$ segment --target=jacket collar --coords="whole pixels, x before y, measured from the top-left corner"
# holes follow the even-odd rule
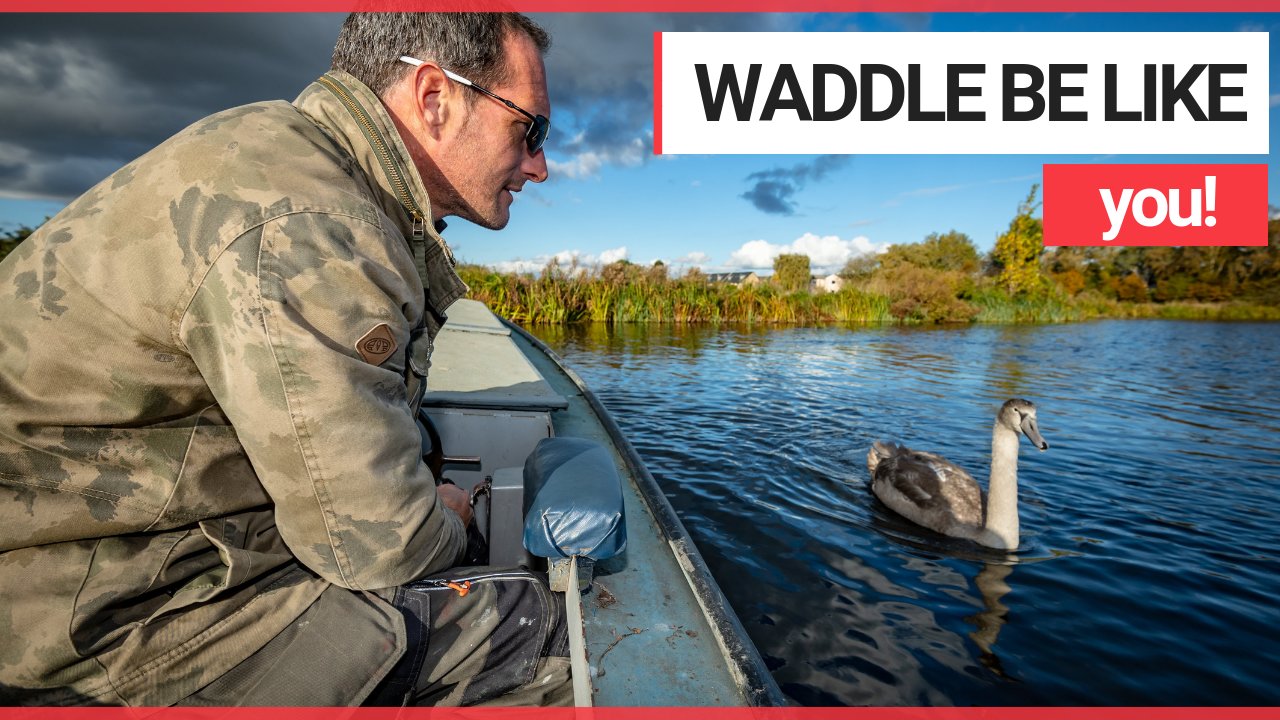
[[[429,199],[423,182],[395,126],[382,103],[370,89],[354,77],[342,71],[330,71],[308,86],[294,102],[295,106],[354,158],[374,188],[379,206],[397,225],[403,235],[411,240],[411,248],[432,309],[439,316],[469,289],[453,269],[456,262],[450,249],[440,234],[445,222],[433,218]]]

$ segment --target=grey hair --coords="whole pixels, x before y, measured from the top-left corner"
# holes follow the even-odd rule
[[[372,13],[352,12],[343,24],[333,52],[331,68],[351,74],[381,97],[393,84],[411,71],[412,67],[399,61],[400,55],[408,55],[435,63],[484,86],[499,85],[506,79],[507,67],[504,57],[504,41],[509,33],[526,34],[544,56],[550,45],[550,35],[527,16],[515,13],[475,13],[453,12],[425,13]]]

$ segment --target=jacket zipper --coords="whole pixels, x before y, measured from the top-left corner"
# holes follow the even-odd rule
[[[413,581],[405,586],[417,591],[424,592],[448,590],[454,592],[463,597],[469,594],[472,585],[476,583],[500,580],[519,580],[529,582],[534,582],[534,578],[527,574],[515,573],[492,573],[477,575],[461,575],[451,578],[436,578]]]
[[[424,216],[408,189],[402,174],[394,161],[385,140],[365,110],[343,85],[323,74],[317,81],[333,92],[361,127],[366,137],[372,145],[385,173],[392,184],[400,202],[413,218],[413,237],[424,237]]]
[[[462,580],[469,580],[473,583],[478,583],[482,580],[533,580],[532,575],[525,573],[481,573],[477,575],[457,575],[451,578],[427,578],[412,581],[411,585],[428,585],[442,588],[449,583],[456,583]]]
[[[421,586],[428,586],[421,589],[438,589],[447,588],[449,583],[455,583],[463,581],[477,582],[499,580],[517,580],[534,581],[533,577],[525,573],[501,572],[474,575],[462,574],[454,577],[444,578],[421,579],[410,583],[408,585]]]

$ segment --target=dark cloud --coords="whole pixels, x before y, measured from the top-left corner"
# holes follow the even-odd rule
[[[0,139],[0,164],[23,168],[0,175],[0,194],[68,199],[79,194],[103,177],[201,117],[225,108],[266,99],[291,99],[326,68],[343,15],[308,14],[40,15],[12,14],[0,26]]]
[[[791,200],[797,189],[795,185],[790,183],[770,180],[760,180],[749,190],[741,196],[749,201],[763,212],[780,215],[794,215],[795,207]]]
[[[657,31],[675,32],[710,31],[767,31],[798,30],[803,16],[791,15],[736,13],[586,13],[578,14],[536,14],[532,16],[552,34],[553,44],[546,60],[553,111],[553,134],[549,141],[551,159],[570,164],[579,158],[592,157],[606,163],[633,164],[652,158],[653,85],[653,33]]]
[[[335,14],[8,14],[0,25],[0,189],[0,195],[68,199],[199,118],[226,108],[267,99],[290,99],[326,69],[343,16]],[[797,30],[804,16],[756,14],[632,14],[586,13],[535,15],[554,37],[547,63],[554,119],[548,159],[581,167],[646,162],[651,155],[653,31]]]
[[[781,215],[794,215],[797,207],[792,198],[809,183],[822,180],[830,173],[847,165],[850,160],[850,156],[832,155],[823,155],[808,163],[801,163],[788,168],[776,168],[756,172],[747,176],[746,180],[754,183],[741,197],[749,201],[757,208],[765,213]]]

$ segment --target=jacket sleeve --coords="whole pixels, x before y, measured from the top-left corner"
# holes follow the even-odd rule
[[[178,328],[180,337],[229,420],[273,503],[280,536],[303,564],[332,583],[357,590],[390,587],[457,564],[465,549],[465,530],[457,516],[440,504],[430,472],[420,458],[420,435],[409,409],[403,372],[411,331],[424,313],[422,290],[406,242],[375,222],[343,215],[299,212],[274,220],[236,239],[217,259],[195,292]],[[395,350],[377,365],[357,352],[356,342],[382,323],[392,332]]]

